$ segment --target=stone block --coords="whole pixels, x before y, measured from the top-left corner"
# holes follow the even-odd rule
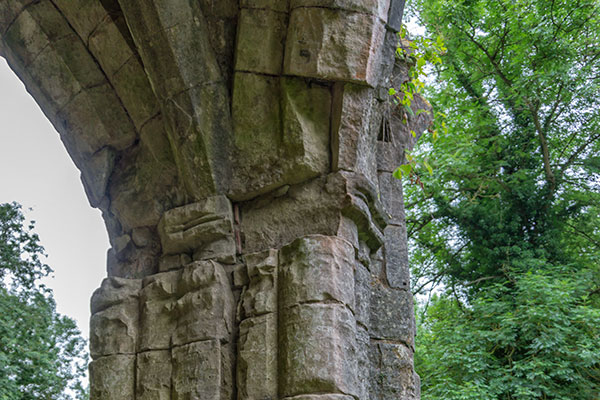
[[[201,340],[218,339],[224,342],[228,342],[232,333],[235,315],[235,304],[229,281],[223,268],[220,264],[213,262],[197,262],[184,269],[180,289],[182,295],[175,304],[174,312],[177,318],[177,322],[172,337],[172,345],[179,345]]]
[[[400,31],[402,25],[403,13],[404,15],[405,0],[391,0],[389,10],[387,21],[388,26],[393,30],[397,32]]]
[[[234,287],[237,288],[241,288],[248,285],[249,283],[249,278],[247,269],[246,265],[242,264],[241,264],[234,266],[233,275],[233,279]]]
[[[404,203],[403,194],[402,181],[393,177],[392,173],[388,172],[378,172],[379,182],[379,188],[381,195],[381,199],[383,207],[389,219],[389,223],[395,225],[404,225],[405,223]]]
[[[229,156],[232,125],[230,110],[229,95],[224,85],[219,82],[206,82],[181,91],[164,100],[162,107],[163,114],[166,120],[166,130],[168,134],[170,146],[179,170],[179,178],[184,185],[192,200],[202,200],[226,188],[229,182]],[[165,57],[161,52],[156,57]],[[152,83],[156,94],[156,84]]]
[[[383,230],[387,223],[387,219],[382,209],[377,190],[375,185],[363,175],[359,173],[353,173],[345,171],[338,172],[344,179],[346,194],[345,202],[342,212],[344,216],[351,219],[357,226],[359,241],[358,258],[362,263],[367,261],[371,252],[377,250],[382,246],[384,241]]]
[[[195,250],[192,256],[193,261],[214,260],[226,264],[235,264],[237,249],[233,235],[233,234],[224,239],[208,242],[201,247]]]
[[[235,69],[239,71],[244,71],[276,75],[280,75],[282,67],[285,37],[287,26],[287,15],[267,9],[241,9],[239,17]]]
[[[91,206],[96,208],[101,205],[105,198],[109,179],[112,173],[116,156],[116,152],[111,147],[105,147],[86,160],[86,168],[82,168],[81,178],[87,197]]]
[[[139,351],[167,349],[171,346],[171,337],[176,321],[173,311],[182,274],[181,271],[176,270],[169,272],[156,274],[144,279],[144,286],[140,293],[140,309],[141,311],[140,320]]]
[[[245,237],[244,252],[254,252],[271,248],[278,248],[304,235],[317,233],[327,235],[336,235],[339,226],[340,212],[345,193],[340,176],[332,174],[326,177],[315,179],[306,183],[291,186],[285,196],[260,198],[253,201],[242,204],[242,214],[241,229]]]
[[[297,240],[281,249],[280,262],[281,307],[286,308],[305,303],[336,301],[354,310],[354,248],[350,243],[342,239],[331,236],[311,235]]]
[[[366,328],[359,325],[357,327],[357,334],[356,338],[357,344],[357,379],[358,383],[359,399],[370,399],[370,385],[371,371],[373,368],[371,364],[369,356],[370,346],[370,338]]]
[[[56,126],[67,149],[77,166],[82,167],[82,158],[92,154],[106,146],[110,146],[118,150],[123,150],[133,144],[136,138],[135,128],[126,112],[121,106],[119,99],[111,86],[107,83],[94,86],[80,92],[73,97],[57,115],[58,120],[62,121]],[[49,82],[54,81],[46,76],[44,78]]]
[[[326,8],[295,8],[291,13],[286,45],[284,67],[284,74],[335,81],[347,81],[374,86],[377,82],[376,72],[379,52],[384,36],[385,31],[383,25],[378,18],[371,15]]]
[[[123,303],[114,305],[106,309],[93,314],[90,321],[90,355],[95,359],[99,357],[118,354],[135,354],[137,348],[139,315],[138,306],[138,301],[131,300]]]
[[[232,342],[230,343],[221,343],[221,372],[220,399],[230,400],[234,400],[233,394],[236,389],[235,381],[236,359],[236,343]]]
[[[222,265],[213,261],[197,261],[188,265],[183,269],[180,288],[180,293],[184,294],[192,291],[198,289],[215,286],[225,289],[229,287],[229,280],[226,272]]]
[[[228,341],[232,332],[233,317],[235,314],[234,309],[233,296],[230,292],[227,297],[218,287],[208,287],[183,295],[175,304],[175,312],[177,316],[177,322],[176,327],[173,332],[172,341],[173,345],[179,345],[196,341],[216,338],[224,341]]]
[[[234,79],[233,112],[235,135],[236,158],[230,197],[236,200],[245,200],[269,192],[286,185],[299,183],[327,172],[329,168],[329,145],[330,137],[329,126],[331,103],[330,88],[316,83],[310,84],[301,79],[293,78],[280,78],[237,72]],[[281,104],[275,108],[273,104]]]
[[[379,171],[385,171],[383,172],[393,173],[395,169],[403,163],[404,159],[404,147],[397,143],[377,141],[377,167]]]
[[[279,355],[280,369],[279,392],[282,397],[314,393],[341,393],[358,397],[357,370],[356,327],[353,315],[345,306],[337,304],[307,304],[291,308],[280,314],[279,339]]]
[[[400,226],[389,225],[384,229],[385,241],[385,260],[387,280],[391,287],[406,290],[410,290],[410,272],[408,258],[408,251],[407,242],[406,227],[404,224]]]
[[[291,0],[291,7],[292,9],[300,7],[321,7],[370,14],[375,16],[385,21],[386,19],[390,4],[390,0]]]
[[[275,11],[284,12],[288,11],[289,4],[289,0],[240,0],[240,6],[244,8],[267,9]]]
[[[136,247],[146,247],[151,245],[155,245],[158,240],[157,240],[156,236],[156,232],[152,228],[148,227],[135,227],[131,232],[131,238]]]
[[[163,96],[168,97],[185,90],[203,83],[219,81],[221,77],[219,68],[211,46],[206,20],[201,10],[200,2],[172,1],[157,1],[153,2],[124,2],[121,6],[125,15],[130,30],[138,48],[145,67],[156,90]]]
[[[90,400],[112,400],[135,399],[135,355],[113,355],[100,358],[89,363],[90,391]]]
[[[343,170],[361,173],[373,182],[377,180],[376,170],[377,162],[376,155],[373,149],[376,145],[376,132],[369,128],[369,113],[373,103],[373,90],[360,86],[351,84],[335,85],[334,92],[334,110],[332,130],[333,134],[332,153],[334,170]]]
[[[1,28],[0,33],[4,42],[9,43],[14,57],[19,60],[22,65],[26,67],[30,65],[44,49],[52,43],[63,37],[70,36],[75,40],[76,36],[65,20],[50,2],[36,2],[23,9],[17,11],[18,3],[29,3],[29,1],[13,1],[8,4],[4,1],[2,5],[0,20],[4,20],[6,12],[12,14],[11,19],[6,21],[7,26],[5,31]],[[13,9],[13,13],[6,9]]]
[[[160,351],[151,351],[139,353],[137,357],[136,368],[136,399],[141,400],[171,400],[171,376],[172,372],[171,357],[171,351],[166,350]]]
[[[172,377],[172,400],[189,400],[193,399],[212,400],[221,400],[220,394],[221,390],[222,371],[221,358],[221,347],[218,340],[207,340],[173,348],[172,353],[173,366]]]
[[[410,291],[386,288],[379,284],[374,284],[372,287],[370,322],[370,334],[372,338],[387,340],[394,340],[404,343],[408,346],[413,347],[415,327],[413,299]]]
[[[95,28],[108,16],[108,11],[103,5],[103,4],[93,0],[78,0],[76,3],[70,0],[55,0],[52,1],[73,27],[80,37],[87,39]]]
[[[0,33],[4,34],[6,30],[10,28],[11,25],[15,20],[23,11],[23,10],[29,6],[33,3],[37,3],[37,0],[17,0],[19,1],[4,2],[0,3]]]
[[[280,107],[274,106],[280,104],[280,78],[271,77],[242,72],[237,72],[234,77],[232,112],[235,136],[234,143],[236,148],[245,159],[256,163],[267,160],[271,157],[276,156],[281,144],[281,122]]]
[[[192,258],[186,254],[177,254],[175,255],[170,255],[161,257],[159,261],[159,272],[163,272],[175,269],[180,269],[192,262]]]
[[[371,289],[371,275],[368,269],[364,265],[359,262],[355,262],[355,269],[354,277],[355,281],[355,314],[357,322],[365,327],[369,327],[370,315]]]
[[[76,94],[80,93],[84,82],[80,82],[77,77],[73,75],[73,71],[60,53],[51,46],[47,46],[42,49],[40,53],[33,58],[27,68],[35,83],[39,88],[52,102],[55,106],[59,109],[65,106],[74,98]],[[17,47],[12,52],[24,60],[27,61],[27,49],[22,50]],[[78,39],[73,35],[61,39],[63,42],[68,41],[75,44]],[[98,81],[102,82],[101,77]],[[97,80],[94,84],[98,84]]]
[[[277,313],[270,313],[244,320],[240,325],[240,330],[238,343],[237,376],[238,400],[267,399],[276,399],[278,391],[277,380],[278,376],[277,353]]]
[[[250,317],[268,313],[277,312],[278,257],[278,252],[271,249],[263,252],[247,254],[245,257],[249,282],[247,289],[242,293],[241,305],[243,313],[243,317]]]
[[[229,241],[233,243],[233,236],[232,213],[231,204],[225,196],[215,196],[207,198],[202,201],[176,208],[165,212],[159,223],[158,228],[164,254],[174,254],[190,252],[203,248],[216,241]]]
[[[116,256],[114,249],[109,249],[107,256],[107,272],[110,277],[120,277],[134,279],[142,278],[157,272],[157,257],[158,255],[156,249],[148,248],[134,248],[133,245],[127,253],[127,257],[122,260]]]
[[[129,234],[124,234],[119,236],[111,238],[111,243],[116,257],[121,261],[129,261],[133,255],[136,249],[134,243],[133,243]]]
[[[131,48],[122,34],[116,22],[120,24],[126,24],[121,15],[118,19],[108,18],[103,19],[89,36],[88,41],[88,48],[100,65],[102,69],[110,79],[134,54]]]
[[[413,351],[402,344],[396,344],[381,342],[375,342],[371,344],[370,353],[371,361],[370,394],[370,398],[376,400],[387,400],[391,398],[395,398],[405,400],[419,400],[420,384],[418,378],[413,369]]]
[[[358,228],[355,222],[351,219],[343,216],[340,221],[336,235],[337,236],[346,240],[354,246],[355,250],[359,250],[359,245]]]
[[[283,140],[287,157],[297,160],[290,166],[288,183],[296,183],[308,178],[329,172],[330,160],[330,127],[331,93],[329,88],[315,83],[309,84],[304,79],[290,78],[282,78],[282,87]]]
[[[131,301],[136,302],[137,301],[142,284],[142,279],[130,279],[114,277],[104,278],[101,284],[100,288],[96,289],[92,295],[91,302],[91,313],[94,314],[110,307],[116,305]]]
[[[82,89],[90,88],[106,82],[106,78],[87,48],[83,44],[77,35],[70,35],[58,39],[52,43],[52,45],[42,51],[29,66],[30,70],[35,71],[42,85],[50,85],[54,90],[59,85],[72,80],[76,80]],[[54,63],[55,69],[47,63]],[[53,79],[47,79],[52,75]]]
[[[159,111],[159,106],[142,65],[137,56],[132,56],[109,78],[123,104],[135,125],[138,130],[141,129],[148,120],[156,115]],[[164,131],[164,126],[160,126]]]

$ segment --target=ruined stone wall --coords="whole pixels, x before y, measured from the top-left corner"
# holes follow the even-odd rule
[[[419,399],[419,377],[413,372],[414,323],[401,184],[391,176],[412,141],[409,130],[423,131],[431,119],[426,112],[405,121],[387,95],[387,89],[406,80],[406,66],[395,62],[394,54],[404,1],[393,0],[0,0],[0,50],[60,134],[81,175],[91,205],[102,210],[112,246],[107,255],[107,277],[92,297],[90,381],[92,399],[251,399],[338,400]],[[414,108],[428,108],[425,101],[416,99]]]

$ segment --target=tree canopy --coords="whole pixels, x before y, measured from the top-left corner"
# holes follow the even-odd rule
[[[600,3],[596,0],[413,0],[413,10],[430,37],[442,36],[447,50],[442,63],[433,73],[435,80],[427,93],[437,113],[444,115],[449,134],[422,138],[421,151],[427,153],[434,174],[420,173],[424,187],[408,186],[406,193],[408,231],[411,245],[415,294],[432,298],[432,302],[422,301],[416,365],[422,375],[424,399],[587,399],[600,392],[600,342],[600,301],[600,248]]]
[[[69,399],[75,396],[80,399],[86,396],[82,381],[87,363],[86,343],[81,336],[73,320],[56,312],[56,306],[50,290],[40,283],[40,279],[50,274],[52,269],[42,261],[45,255],[38,236],[33,231],[33,223],[27,223],[19,205],[15,203],[0,204],[0,398],[8,400],[47,399]]]

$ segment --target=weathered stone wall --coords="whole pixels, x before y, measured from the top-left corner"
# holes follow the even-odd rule
[[[391,176],[412,140],[409,130],[423,131],[431,118],[424,112],[405,121],[387,95],[387,88],[406,79],[406,66],[395,62],[394,54],[404,1],[390,0],[0,0],[0,50],[56,128],[79,170],[91,205],[102,210],[112,245],[107,257],[108,276],[92,297],[90,378],[92,399],[253,399],[336,400],[419,399],[419,377],[413,372],[414,323],[401,184]],[[419,99],[414,108],[428,107]]]

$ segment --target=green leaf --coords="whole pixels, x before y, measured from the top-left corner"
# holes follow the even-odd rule
[[[427,160],[424,160],[423,163],[424,165],[427,169],[430,175],[433,175],[433,170],[431,166],[430,165]]]

